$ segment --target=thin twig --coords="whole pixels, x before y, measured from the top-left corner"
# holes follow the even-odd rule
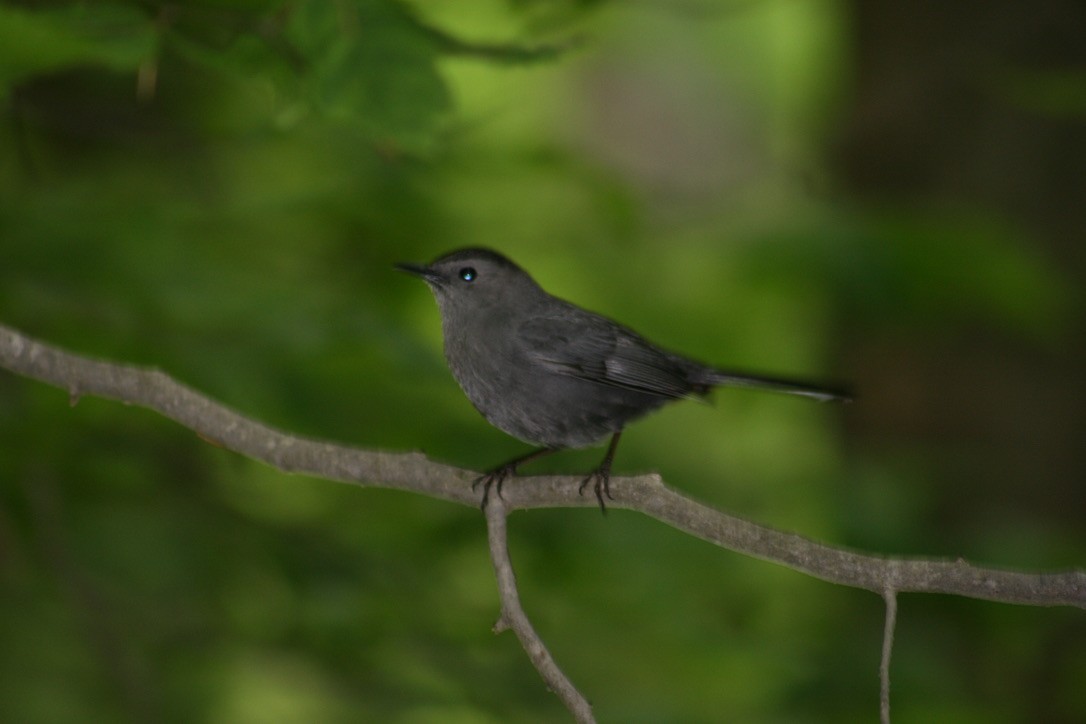
[[[890,663],[897,617],[897,592],[889,586],[883,593],[886,608],[882,649],[880,664],[880,724],[890,724]]]
[[[549,688],[559,697],[578,722],[586,724],[595,722],[591,705],[560,669],[532,625],[521,605],[515,575],[509,555],[507,541],[506,508],[500,496],[493,496],[485,509],[488,531],[488,541],[496,576],[501,604],[500,618],[495,626],[495,631],[513,630],[532,663]]]

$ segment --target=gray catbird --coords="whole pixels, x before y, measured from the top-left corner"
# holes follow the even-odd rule
[[[675,399],[706,394],[717,385],[767,389],[824,401],[849,399],[846,392],[794,381],[739,373],[710,367],[654,345],[629,328],[546,293],[522,268],[490,249],[470,248],[450,252],[428,265],[397,263],[397,268],[421,277],[432,289],[441,313],[445,355],[450,369],[469,400],[489,422],[506,433],[540,447],[481,475],[473,486],[484,483],[483,508],[494,483],[500,496],[503,481],[524,463],[561,449],[585,447],[611,434],[611,441],[601,465],[581,482],[580,493],[591,479],[601,508],[605,511],[604,494],[610,499],[609,476],[616,448],[625,424]]]

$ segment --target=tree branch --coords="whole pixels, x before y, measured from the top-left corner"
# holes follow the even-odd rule
[[[470,485],[477,473],[433,462],[417,452],[398,454],[360,449],[286,434],[244,416],[200,394],[158,370],[106,362],[75,355],[0,325],[0,367],[68,390],[74,404],[82,394],[91,394],[149,408],[195,431],[200,437],[287,472],[298,472],[354,484],[411,491],[470,506],[479,505]],[[898,592],[943,593],[1007,603],[1086,608],[1086,571],[1080,569],[1047,573],[1022,572],[975,566],[962,559],[952,560],[893,558],[855,552],[747,521],[706,506],[665,485],[657,474],[611,479],[612,506],[639,511],[684,532],[736,552],[774,562],[827,581],[875,592],[887,602],[887,617],[881,668],[883,715],[888,716],[889,658]],[[502,602],[501,629],[503,622],[513,629],[542,677],[580,721],[592,721],[591,706],[559,670],[521,609],[504,539],[507,510],[595,505],[595,500],[578,495],[579,476],[542,476],[509,479],[503,487],[503,499],[487,507],[490,544]]]
[[[488,530],[488,538],[491,555],[496,575],[501,603],[501,613],[494,632],[512,629],[518,638],[529,658],[547,685],[563,702],[579,723],[590,724],[595,722],[591,705],[559,668],[522,608],[507,544],[506,507],[500,496],[494,495],[485,508]]]
[[[0,367],[68,390],[73,401],[88,393],[149,408],[197,432],[201,437],[279,469],[362,485],[411,491],[471,506],[479,505],[470,483],[479,473],[433,462],[419,453],[391,453],[361,449],[286,434],[244,416],[200,394],[158,370],[89,359],[30,338],[9,327],[0,324]],[[612,478],[613,507],[638,511],[699,538],[734,551],[790,567],[820,579],[871,591],[883,597],[885,591],[943,593],[1007,603],[1086,608],[1086,570],[1034,573],[975,566],[961,559],[894,558],[851,551],[751,522],[706,506],[665,485],[657,474]],[[507,479],[502,490],[507,509],[595,506],[595,500],[578,495],[579,476],[538,476]]]

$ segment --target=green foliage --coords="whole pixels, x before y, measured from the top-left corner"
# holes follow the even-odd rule
[[[432,42],[398,5],[387,2],[360,3],[348,19],[336,17],[337,8],[325,2],[312,1],[300,5],[293,12],[283,35],[307,60],[306,85],[312,104],[329,118],[353,123],[376,139],[387,138],[401,145],[415,146],[432,138],[439,115],[448,109],[449,101],[446,89],[435,68],[437,54]]]
[[[450,100],[446,86],[437,71],[438,49],[430,34],[399,3],[388,0],[364,0],[352,3],[333,3],[313,0],[266,8],[262,12],[233,19],[235,31],[225,36],[219,27],[181,23],[165,38],[186,57],[243,84],[254,81],[268,84],[280,122],[291,122],[311,112],[326,120],[349,124],[353,129],[395,149],[423,150],[431,145],[443,115],[449,111]]]
[[[150,23],[137,7],[119,3],[76,3],[34,12],[11,6],[0,6],[0,101],[4,98],[14,85],[41,75],[85,66],[106,68],[115,71],[132,71],[152,56],[155,40]]]

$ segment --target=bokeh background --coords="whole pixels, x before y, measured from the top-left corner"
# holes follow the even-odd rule
[[[860,399],[844,408],[734,390],[715,393],[712,404],[678,404],[628,429],[616,470],[659,470],[670,483],[722,509],[822,540],[889,555],[960,556],[980,564],[1048,570],[1086,565],[1086,382],[1083,377],[1086,192],[1086,6],[1074,0],[957,2],[873,0],[593,1],[216,0],[176,2],[3,2],[0,6],[0,319],[30,334],[85,354],[155,366],[243,412],[286,430],[371,448],[421,451],[478,470],[525,450],[478,417],[443,366],[437,312],[426,288],[391,267],[466,245],[489,245],[513,257],[550,290],[634,326],[661,343],[717,363],[781,374],[851,381]],[[215,447],[150,412],[64,392],[0,373],[0,720],[15,722],[561,722],[569,717],[536,676],[512,635],[492,636],[498,605],[479,511],[416,496],[285,475]],[[870,722],[877,716],[881,599],[710,547],[634,513],[585,509],[518,513],[511,520],[512,550],[529,616],[603,722]],[[1070,722],[1086,720],[1086,619],[1079,610],[1018,607],[938,596],[903,595],[892,669],[896,722]],[[584,471],[597,462],[601,449],[558,455],[535,470]]]

